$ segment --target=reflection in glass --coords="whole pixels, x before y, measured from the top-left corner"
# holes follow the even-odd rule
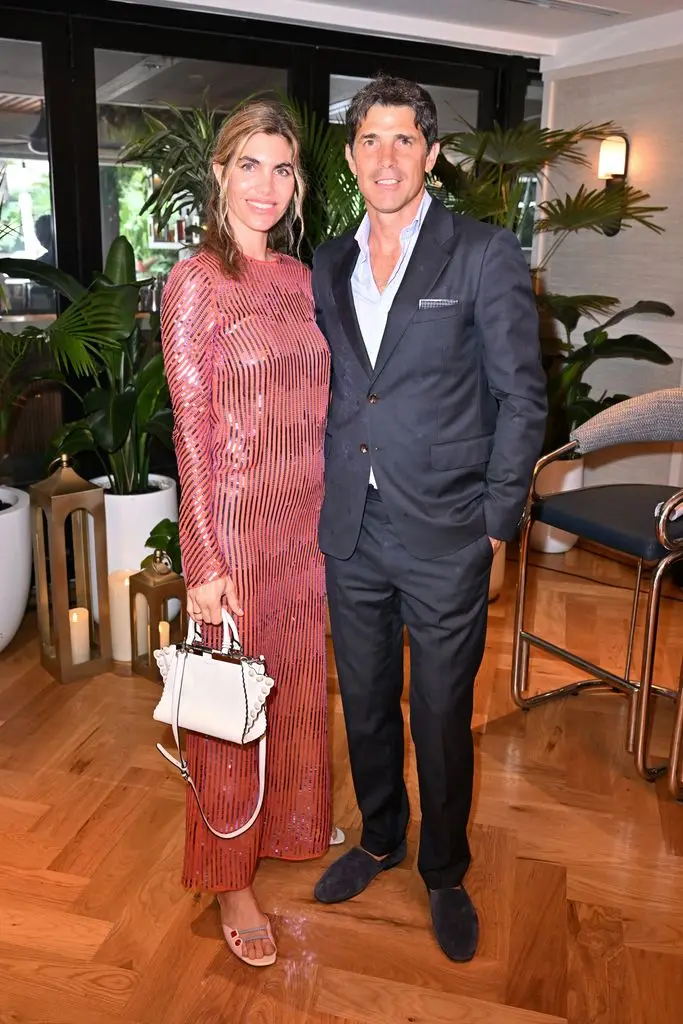
[[[537,194],[539,190],[539,184],[538,177],[534,174],[520,177],[525,186],[524,193],[520,201],[520,222],[518,232],[521,245],[530,260],[534,237],[533,230],[536,213]],[[524,115],[524,122],[540,128],[542,116],[543,88],[543,83],[541,79],[532,79],[528,82],[525,96]]]
[[[474,89],[464,89],[423,84],[430,93],[436,105],[440,135],[457,131],[464,131],[476,127],[478,111],[479,93]],[[349,105],[355,93],[372,79],[338,75],[330,75],[330,97],[329,120],[333,123],[342,123]]]
[[[0,39],[0,258],[37,260],[54,266],[57,261],[51,183],[51,171],[46,124],[42,50],[40,43]],[[62,420],[62,401],[59,389],[49,381],[55,367],[40,340],[55,316],[56,296],[53,289],[27,279],[18,272],[0,275],[0,482],[23,486],[41,475],[48,442]]]
[[[52,212],[51,182],[45,113],[42,51],[40,43],[0,39],[0,256],[33,259],[54,265],[57,261]],[[7,277],[4,282],[5,300],[8,313],[16,315],[50,313],[55,309],[55,296],[52,290],[20,278]]]
[[[155,174],[158,168],[118,161],[124,147],[148,135],[149,125],[145,115],[151,115],[164,125],[172,122],[169,104],[186,114],[195,110],[217,111],[226,114],[240,101],[253,94],[285,92],[287,82],[286,71],[275,69],[136,53],[97,50],[95,54],[97,97],[102,230],[104,254],[117,234],[124,234],[134,247],[138,275],[155,278],[155,285],[144,298],[152,309],[157,306],[160,287],[176,260],[193,252],[188,246],[199,240],[201,211],[193,203],[181,209],[166,224],[158,224],[150,214],[140,212],[159,181]]]

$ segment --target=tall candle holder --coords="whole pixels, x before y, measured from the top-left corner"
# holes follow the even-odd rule
[[[151,565],[130,577],[129,589],[132,648],[132,671],[155,681],[161,678],[154,657],[154,650],[178,642],[184,638],[186,627],[186,614],[185,610],[186,590],[183,577],[173,571],[171,557],[165,552],[157,548],[153,553]],[[142,598],[146,606],[147,637],[145,643],[141,640],[140,617],[145,614],[141,609]],[[180,602],[180,614],[173,618],[168,605],[175,599]]]
[[[48,478],[29,488],[41,663],[59,682],[70,682],[108,671],[111,667],[111,639],[109,617],[105,507],[103,489],[81,478],[73,468],[70,457],[64,453],[50,464]],[[72,540],[75,581],[75,591],[71,591],[67,563],[69,532]],[[98,622],[93,614],[93,579],[98,599]],[[89,520],[93,530],[88,530]]]

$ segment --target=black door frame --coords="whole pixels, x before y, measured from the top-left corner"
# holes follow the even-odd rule
[[[95,70],[95,49],[161,53],[167,55],[285,69],[291,94],[326,118],[329,105],[329,82],[331,73],[370,78],[380,70],[434,85],[473,89],[479,92],[478,127],[516,124],[522,119],[527,80],[538,70],[538,62],[527,58],[237,17],[175,10],[148,5],[99,2],[94,16],[90,0],[0,0],[1,37],[42,43],[46,114],[52,179],[54,224],[59,267],[86,283],[102,265]]]

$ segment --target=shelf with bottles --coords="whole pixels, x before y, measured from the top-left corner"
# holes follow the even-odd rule
[[[164,249],[178,251],[186,247],[198,244],[201,238],[201,220],[198,212],[187,207],[178,211],[178,215],[163,225],[157,224],[151,214],[148,220],[148,242],[150,249]]]

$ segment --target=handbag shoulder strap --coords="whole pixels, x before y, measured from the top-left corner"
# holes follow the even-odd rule
[[[260,814],[263,802],[265,789],[266,746],[266,734],[262,736],[259,742],[258,768],[259,788],[255,810],[247,822],[232,832],[221,833],[214,828],[208,820],[201,804],[200,798],[181,749],[179,731],[179,714],[184,672],[188,655],[187,651],[183,651],[174,661],[173,697],[172,727],[178,758],[173,757],[160,743],[156,744],[158,750],[168,761],[176,767],[193,791],[199,812],[206,826],[213,835],[220,839],[235,839],[250,829]]]
[[[189,768],[179,749],[179,759],[174,758],[159,742],[156,746],[160,753],[179,770],[181,774],[193,791],[199,812],[206,826],[213,835],[220,839],[234,839],[243,834],[251,828],[259,816],[263,803],[265,787],[266,745],[266,736],[264,733],[259,742],[258,770],[259,778],[259,789],[257,802],[254,812],[246,823],[234,831],[222,833],[215,829],[208,820],[204,811],[193,779],[190,773]]]

